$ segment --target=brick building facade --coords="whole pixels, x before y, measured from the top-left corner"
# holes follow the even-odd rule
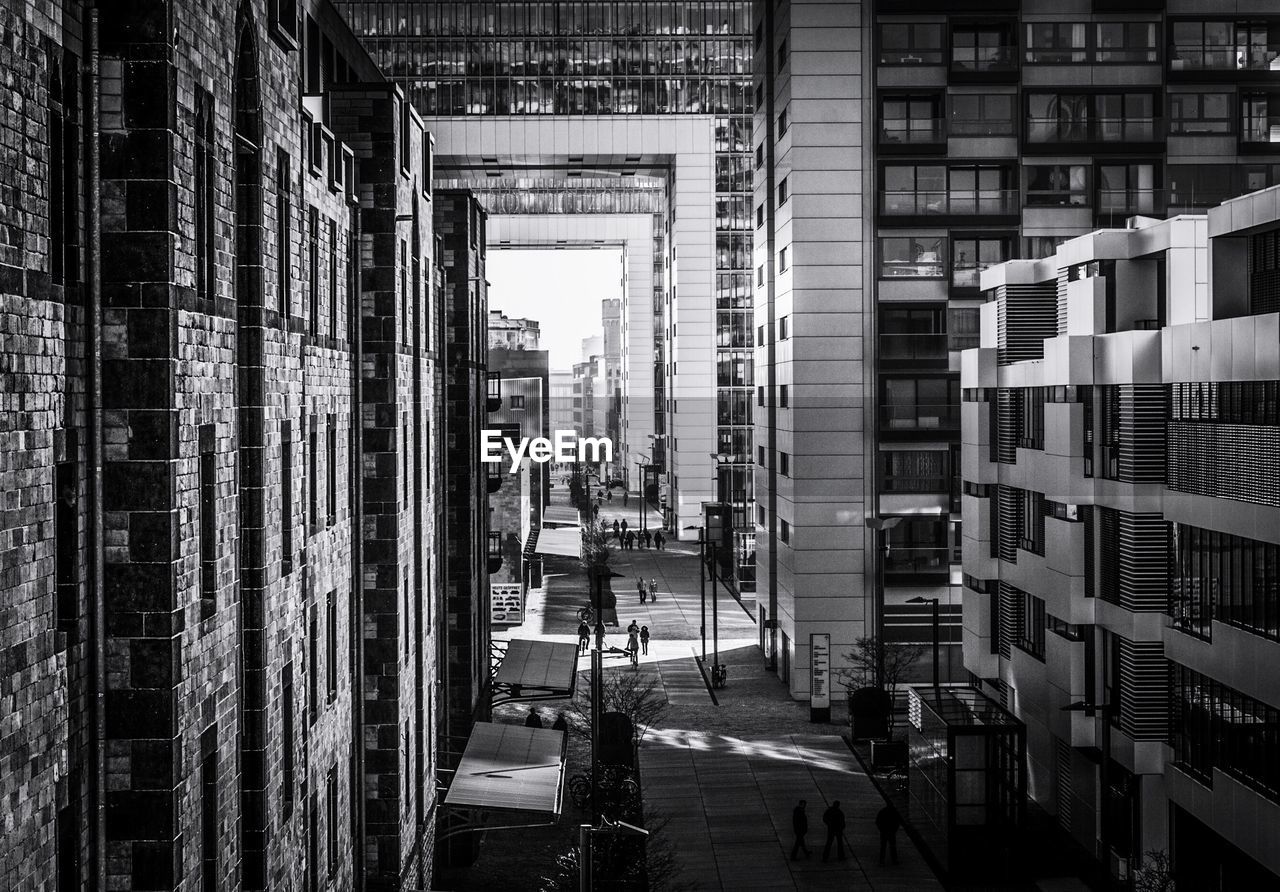
[[[435,815],[436,656],[441,460],[436,358],[444,333],[432,289],[431,139],[399,90],[389,86],[326,2],[211,4],[177,0],[115,5],[99,17],[83,2],[19,3],[0,3],[0,58],[10,92],[0,118],[0,488],[6,493],[0,535],[0,766],[6,842],[0,850],[0,888],[196,889],[288,889],[428,887]]]

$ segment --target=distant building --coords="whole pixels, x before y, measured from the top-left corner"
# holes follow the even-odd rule
[[[554,370],[549,373],[549,431],[575,429],[574,401],[574,376],[572,370]]]
[[[490,348],[505,348],[515,350],[539,350],[540,334],[540,323],[536,320],[521,318],[510,318],[500,311],[491,309],[488,313],[488,344]]]

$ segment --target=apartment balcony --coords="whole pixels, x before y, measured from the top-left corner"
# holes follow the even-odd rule
[[[947,547],[909,547],[891,546],[883,560],[885,586],[946,584],[950,578],[952,551]]]
[[[931,118],[905,118],[881,119],[878,140],[880,150],[885,153],[934,154],[945,154],[947,147],[946,120],[940,116]]]
[[[1169,49],[1169,71],[1171,80],[1183,81],[1212,79],[1217,80],[1233,80],[1243,76],[1280,72],[1280,44],[1230,46],[1197,44],[1183,45],[1174,43]]]
[[[1094,215],[1098,226],[1106,228],[1123,227],[1129,217],[1138,215],[1160,217],[1164,216],[1168,199],[1168,190],[1150,188],[1137,188],[1133,189],[1098,189]]]
[[[878,343],[879,347],[878,359],[881,367],[946,368],[948,364],[949,352],[948,336],[944,333],[896,333],[879,335]]]
[[[903,439],[926,439],[932,436],[949,440],[958,434],[960,423],[960,406],[948,404],[885,405],[881,407],[880,420],[880,432],[888,439],[900,434]]]
[[[880,194],[880,214],[885,217],[936,220],[947,217],[966,218],[980,217],[992,222],[999,222],[1001,218],[1009,218],[1008,222],[1016,222],[1020,207],[1020,195],[1018,189],[986,189],[974,191],[885,191]]]
[[[1239,148],[1242,154],[1271,154],[1280,152],[1280,115],[1275,116],[1251,117],[1242,121],[1239,139]]]
[[[1159,151],[1167,136],[1167,126],[1164,118],[1152,117],[1090,117],[1080,120],[1065,120],[1059,117],[1028,117],[1024,140],[1027,151],[1061,154],[1065,145],[1090,154],[1113,152],[1125,153],[1144,151]]]
[[[1013,82],[1017,80],[1019,68],[1018,60],[1019,50],[1016,44],[975,47],[953,47],[949,68],[950,82],[955,83],[994,83]]]

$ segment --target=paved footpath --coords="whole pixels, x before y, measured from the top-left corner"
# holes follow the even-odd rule
[[[874,817],[884,802],[840,737],[841,724],[811,725],[806,704],[793,701],[780,681],[764,670],[755,623],[730,595],[720,593],[720,658],[728,667],[728,687],[716,692],[719,705],[714,705],[693,657],[700,652],[701,604],[696,543],[671,543],[666,550],[616,550],[611,559],[620,623],[648,625],[653,636],[648,657],[642,657],[640,671],[652,673],[668,698],[668,709],[641,744],[640,763],[646,811],[669,820],[666,833],[674,845],[682,871],[679,879],[705,890],[874,890],[920,892],[942,888],[904,832],[898,832],[899,866],[880,867]],[[514,635],[573,641],[576,627],[573,611],[583,601],[583,579],[564,561],[550,574],[543,589],[532,592],[526,623]],[[845,816],[850,858],[822,863],[823,812],[832,800],[840,800]],[[791,811],[801,797],[808,801],[810,858],[791,862]],[[627,519],[630,528],[640,526],[636,498],[624,509],[616,495],[601,507],[601,520]],[[641,606],[633,589],[636,575],[659,582],[659,600]],[[710,659],[712,611],[707,607],[707,651]],[[623,645],[625,636],[610,634],[610,644]],[[624,660],[609,659],[605,666],[625,666]],[[561,486],[552,495],[564,498]]]

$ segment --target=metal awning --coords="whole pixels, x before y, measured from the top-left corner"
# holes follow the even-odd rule
[[[509,640],[492,676],[492,705],[518,700],[564,699],[573,696],[577,674],[578,648],[576,644],[522,639]]]
[[[556,502],[545,506],[542,519],[544,526],[549,524],[559,526],[572,526],[577,527],[579,523],[579,513],[577,508],[567,504]]]
[[[452,807],[504,811],[538,812],[559,816],[567,734],[561,731],[513,725],[480,722],[475,725],[445,798],[445,804]]]
[[[537,554],[573,557],[579,557],[581,553],[581,534],[578,526],[557,528],[544,526],[539,534],[536,549]]]

